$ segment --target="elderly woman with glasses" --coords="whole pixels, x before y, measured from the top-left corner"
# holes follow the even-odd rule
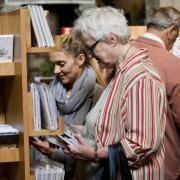
[[[115,179],[158,180],[163,179],[164,153],[164,141],[163,143],[166,119],[166,99],[165,86],[156,70],[151,63],[146,49],[139,49],[134,47],[129,44],[129,39],[130,35],[127,22],[122,11],[111,7],[103,7],[86,10],[77,20],[73,30],[74,38],[80,40],[87,49],[89,56],[95,57],[99,63],[109,70],[109,80],[100,98],[94,107],[86,116],[85,125],[82,135],[76,135],[79,145],[69,145],[65,152],[74,158],[79,160],[78,164],[77,179],[79,180],[84,179],[88,180],[99,179]]]

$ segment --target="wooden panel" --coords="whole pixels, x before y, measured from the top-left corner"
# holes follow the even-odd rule
[[[9,174],[8,176],[9,172],[9,167],[8,163],[3,163],[1,164],[0,165],[0,180],[9,180]]]
[[[1,78],[0,83],[0,124],[5,124],[5,98],[4,87],[4,83],[5,79],[3,78]]]
[[[35,180],[35,176],[34,175],[30,175],[30,180]]]
[[[4,108],[5,101],[4,103],[4,97],[0,96],[0,124],[5,124],[5,108],[4,110],[5,106]]]
[[[4,34],[14,34],[14,63],[12,63],[11,68],[13,67],[14,71],[13,76],[7,78],[4,84],[5,86],[5,91],[4,89],[5,95],[5,115],[6,119],[5,120],[7,124],[11,124],[12,125],[20,130],[19,144],[19,148],[18,150],[19,154],[18,161],[21,161],[14,164],[12,162],[9,166],[9,169],[8,180],[25,180],[24,173],[24,135],[23,115],[22,94],[22,67],[21,60],[23,61],[21,53],[21,44],[21,28],[20,30],[21,25],[20,10],[18,10],[3,14],[1,16],[1,33]],[[9,72],[8,68],[9,68],[9,64],[7,68],[2,67],[2,70]],[[10,157],[14,155],[9,155]],[[16,156],[13,157],[16,158]]]
[[[55,47],[32,47],[28,48],[27,52],[30,53],[45,53],[52,52],[56,52],[60,51],[60,49]]]
[[[131,35],[130,39],[134,39],[141,35],[142,35],[146,32],[147,28],[146,26],[129,26],[129,27],[131,31]]]
[[[19,160],[19,148],[13,148],[11,149],[0,149],[0,163],[9,162],[18,162]]]
[[[15,74],[15,64],[13,63],[0,63],[0,76],[14,76]]]

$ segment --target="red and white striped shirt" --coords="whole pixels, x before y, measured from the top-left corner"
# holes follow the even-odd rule
[[[120,64],[116,74],[111,83],[111,87],[104,91],[108,98],[100,98],[100,102],[97,104],[104,104],[104,106],[96,106],[97,112],[97,119],[95,129],[95,139],[99,147],[103,147],[120,141],[123,146],[131,168],[133,179],[138,180],[164,180],[164,144],[163,140],[164,136],[166,117],[166,92],[164,84],[156,70],[152,65],[147,56],[147,50],[142,50]]]

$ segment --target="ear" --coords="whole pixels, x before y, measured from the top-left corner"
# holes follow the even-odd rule
[[[113,34],[111,34],[109,38],[109,42],[113,47],[117,45],[118,41],[118,37]]]
[[[80,67],[84,65],[85,61],[85,55],[81,53],[82,54],[80,54],[76,57],[76,61],[79,66]]]
[[[167,30],[167,34],[168,40],[171,40],[172,38],[172,31],[173,31],[175,27],[173,26],[169,27]]]

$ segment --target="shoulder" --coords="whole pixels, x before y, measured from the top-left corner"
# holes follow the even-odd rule
[[[143,55],[139,54],[141,55],[136,56],[136,58],[134,58],[131,64],[131,66],[129,66],[123,74],[124,78],[124,85],[128,87],[128,88],[133,86],[141,81],[145,81],[149,80],[154,82],[155,83],[162,85],[163,85],[163,81],[162,81],[159,73],[155,66],[153,64],[151,60],[147,54],[147,52],[146,50],[142,50],[144,51]]]

